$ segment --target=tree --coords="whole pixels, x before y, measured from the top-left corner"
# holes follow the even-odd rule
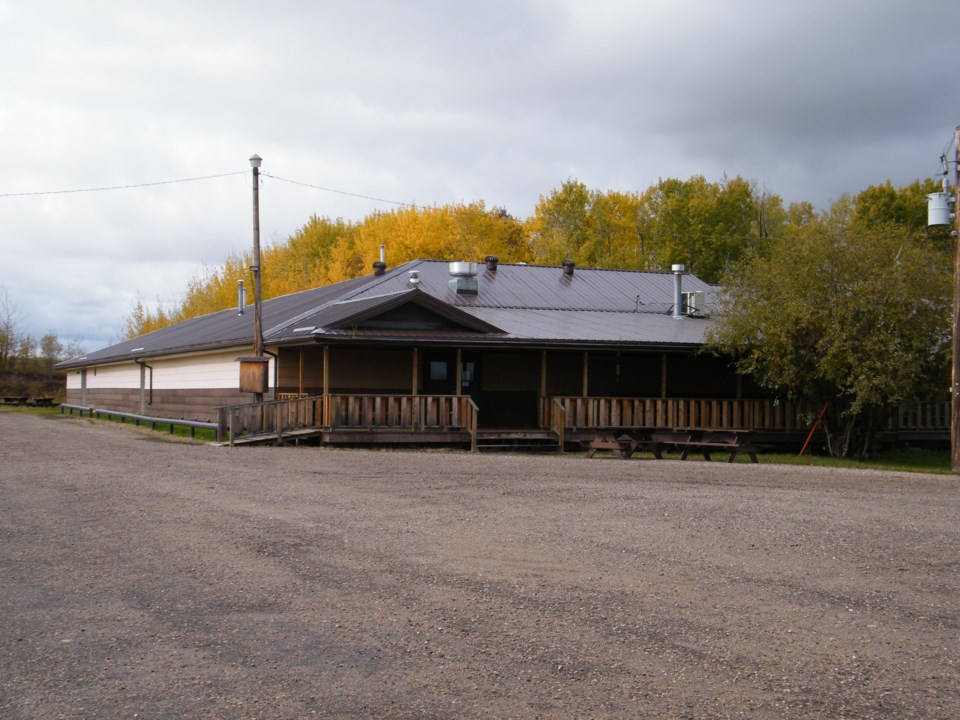
[[[810,402],[816,408],[830,402],[825,428],[831,455],[864,457],[870,453],[874,432],[885,413],[912,399],[929,398],[946,387],[945,374],[950,347],[951,257],[949,249],[932,243],[925,237],[888,224],[856,222],[853,202],[844,198],[827,212],[793,229],[789,238],[775,244],[767,257],[754,255],[730,274],[708,347],[735,358],[739,371],[752,374],[760,385],[786,398]]]
[[[10,370],[20,343],[22,327],[25,315],[9,294],[4,286],[0,286],[0,370]]]
[[[53,377],[54,367],[58,361],[63,358],[64,347],[55,334],[51,332],[42,337],[39,343],[40,352],[46,374],[47,373],[48,378]]]
[[[647,242],[653,265],[666,268],[675,263],[684,263],[688,270],[707,282],[719,282],[726,268],[748,254],[764,249],[770,238],[779,234],[786,220],[779,197],[764,192],[760,193],[747,181],[739,177],[712,184],[700,175],[685,181],[674,179],[661,180],[642,195],[643,212],[646,216],[649,235]]]

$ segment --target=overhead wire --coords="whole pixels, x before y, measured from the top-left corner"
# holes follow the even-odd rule
[[[265,172],[261,172],[261,177],[267,177],[288,183],[337,194],[363,199],[392,204],[404,207],[409,207],[417,209],[425,209],[413,203],[393,200],[372,196],[340,190],[299,181],[281,177]]]
[[[122,185],[90,188],[68,189],[63,190],[41,191],[6,193],[0,193],[0,197],[12,197],[35,196],[81,193],[98,192],[166,185],[199,181],[247,174],[247,170],[234,172],[171,180]]]

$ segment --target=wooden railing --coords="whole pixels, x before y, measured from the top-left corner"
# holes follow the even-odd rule
[[[462,430],[470,432],[472,448],[476,447],[478,408],[469,396],[432,395],[331,394],[324,396],[292,397],[265,402],[218,408],[218,425],[221,429],[221,437],[230,437],[231,443],[242,438],[272,436],[281,441],[284,434],[299,430],[367,429],[417,431],[445,431]]]
[[[541,397],[541,427],[552,427],[552,403],[558,403],[564,408],[566,428],[572,430],[621,427],[626,428],[683,428],[773,430],[807,430],[818,409],[806,404],[767,399],[736,400],[732,399],[637,398],[602,397]],[[886,424],[887,430],[948,431],[950,427],[950,402],[922,402],[903,407],[891,414]]]
[[[949,431],[951,424],[951,403],[947,401],[937,402],[914,403],[902,407],[891,417],[888,423],[888,429],[893,430],[938,431]]]
[[[566,428],[572,430],[615,427],[636,428],[770,429],[785,430],[802,429],[808,427],[812,409],[794,403],[769,400],[691,399],[687,398],[559,397],[555,398],[542,398],[541,419],[550,418],[550,405],[556,401],[564,408]]]
[[[324,398],[319,396],[312,396],[278,400],[218,408],[218,437],[230,439],[231,445],[236,440],[248,437],[275,435],[278,440],[282,439],[283,433],[321,426],[324,409]]]

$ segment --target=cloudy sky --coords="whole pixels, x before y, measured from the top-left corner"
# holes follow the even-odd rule
[[[0,285],[22,314],[24,332],[83,340],[88,351],[116,341],[135,301],[176,303],[188,279],[252,243],[250,155],[262,155],[264,172],[305,186],[265,177],[260,192],[263,243],[287,239],[311,214],[356,219],[399,202],[427,205],[479,200],[528,218],[539,197],[573,177],[598,190],[642,191],[661,178],[744,176],[789,201],[810,200],[819,205],[889,179],[896,185],[939,175],[939,159],[960,120],[957,9],[940,0],[348,0],[229,0],[0,0],[0,139],[4,166],[0,184]],[[145,185],[93,192],[54,192]]]

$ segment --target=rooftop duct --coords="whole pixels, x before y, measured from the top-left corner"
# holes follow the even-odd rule
[[[572,259],[568,259],[563,261],[562,266],[564,276],[573,276],[575,267],[575,263]]]
[[[674,293],[673,318],[679,320],[684,319],[683,306],[682,277],[685,271],[685,266],[682,264],[672,264],[672,270],[674,277]]]
[[[498,265],[499,260],[498,256],[492,255],[488,255],[485,259],[486,265],[486,269],[492,272],[496,272]]]
[[[449,269],[450,278],[448,282],[448,287],[454,292],[459,295],[478,295],[478,282],[476,277],[478,273],[478,263],[472,262],[450,262]]]

